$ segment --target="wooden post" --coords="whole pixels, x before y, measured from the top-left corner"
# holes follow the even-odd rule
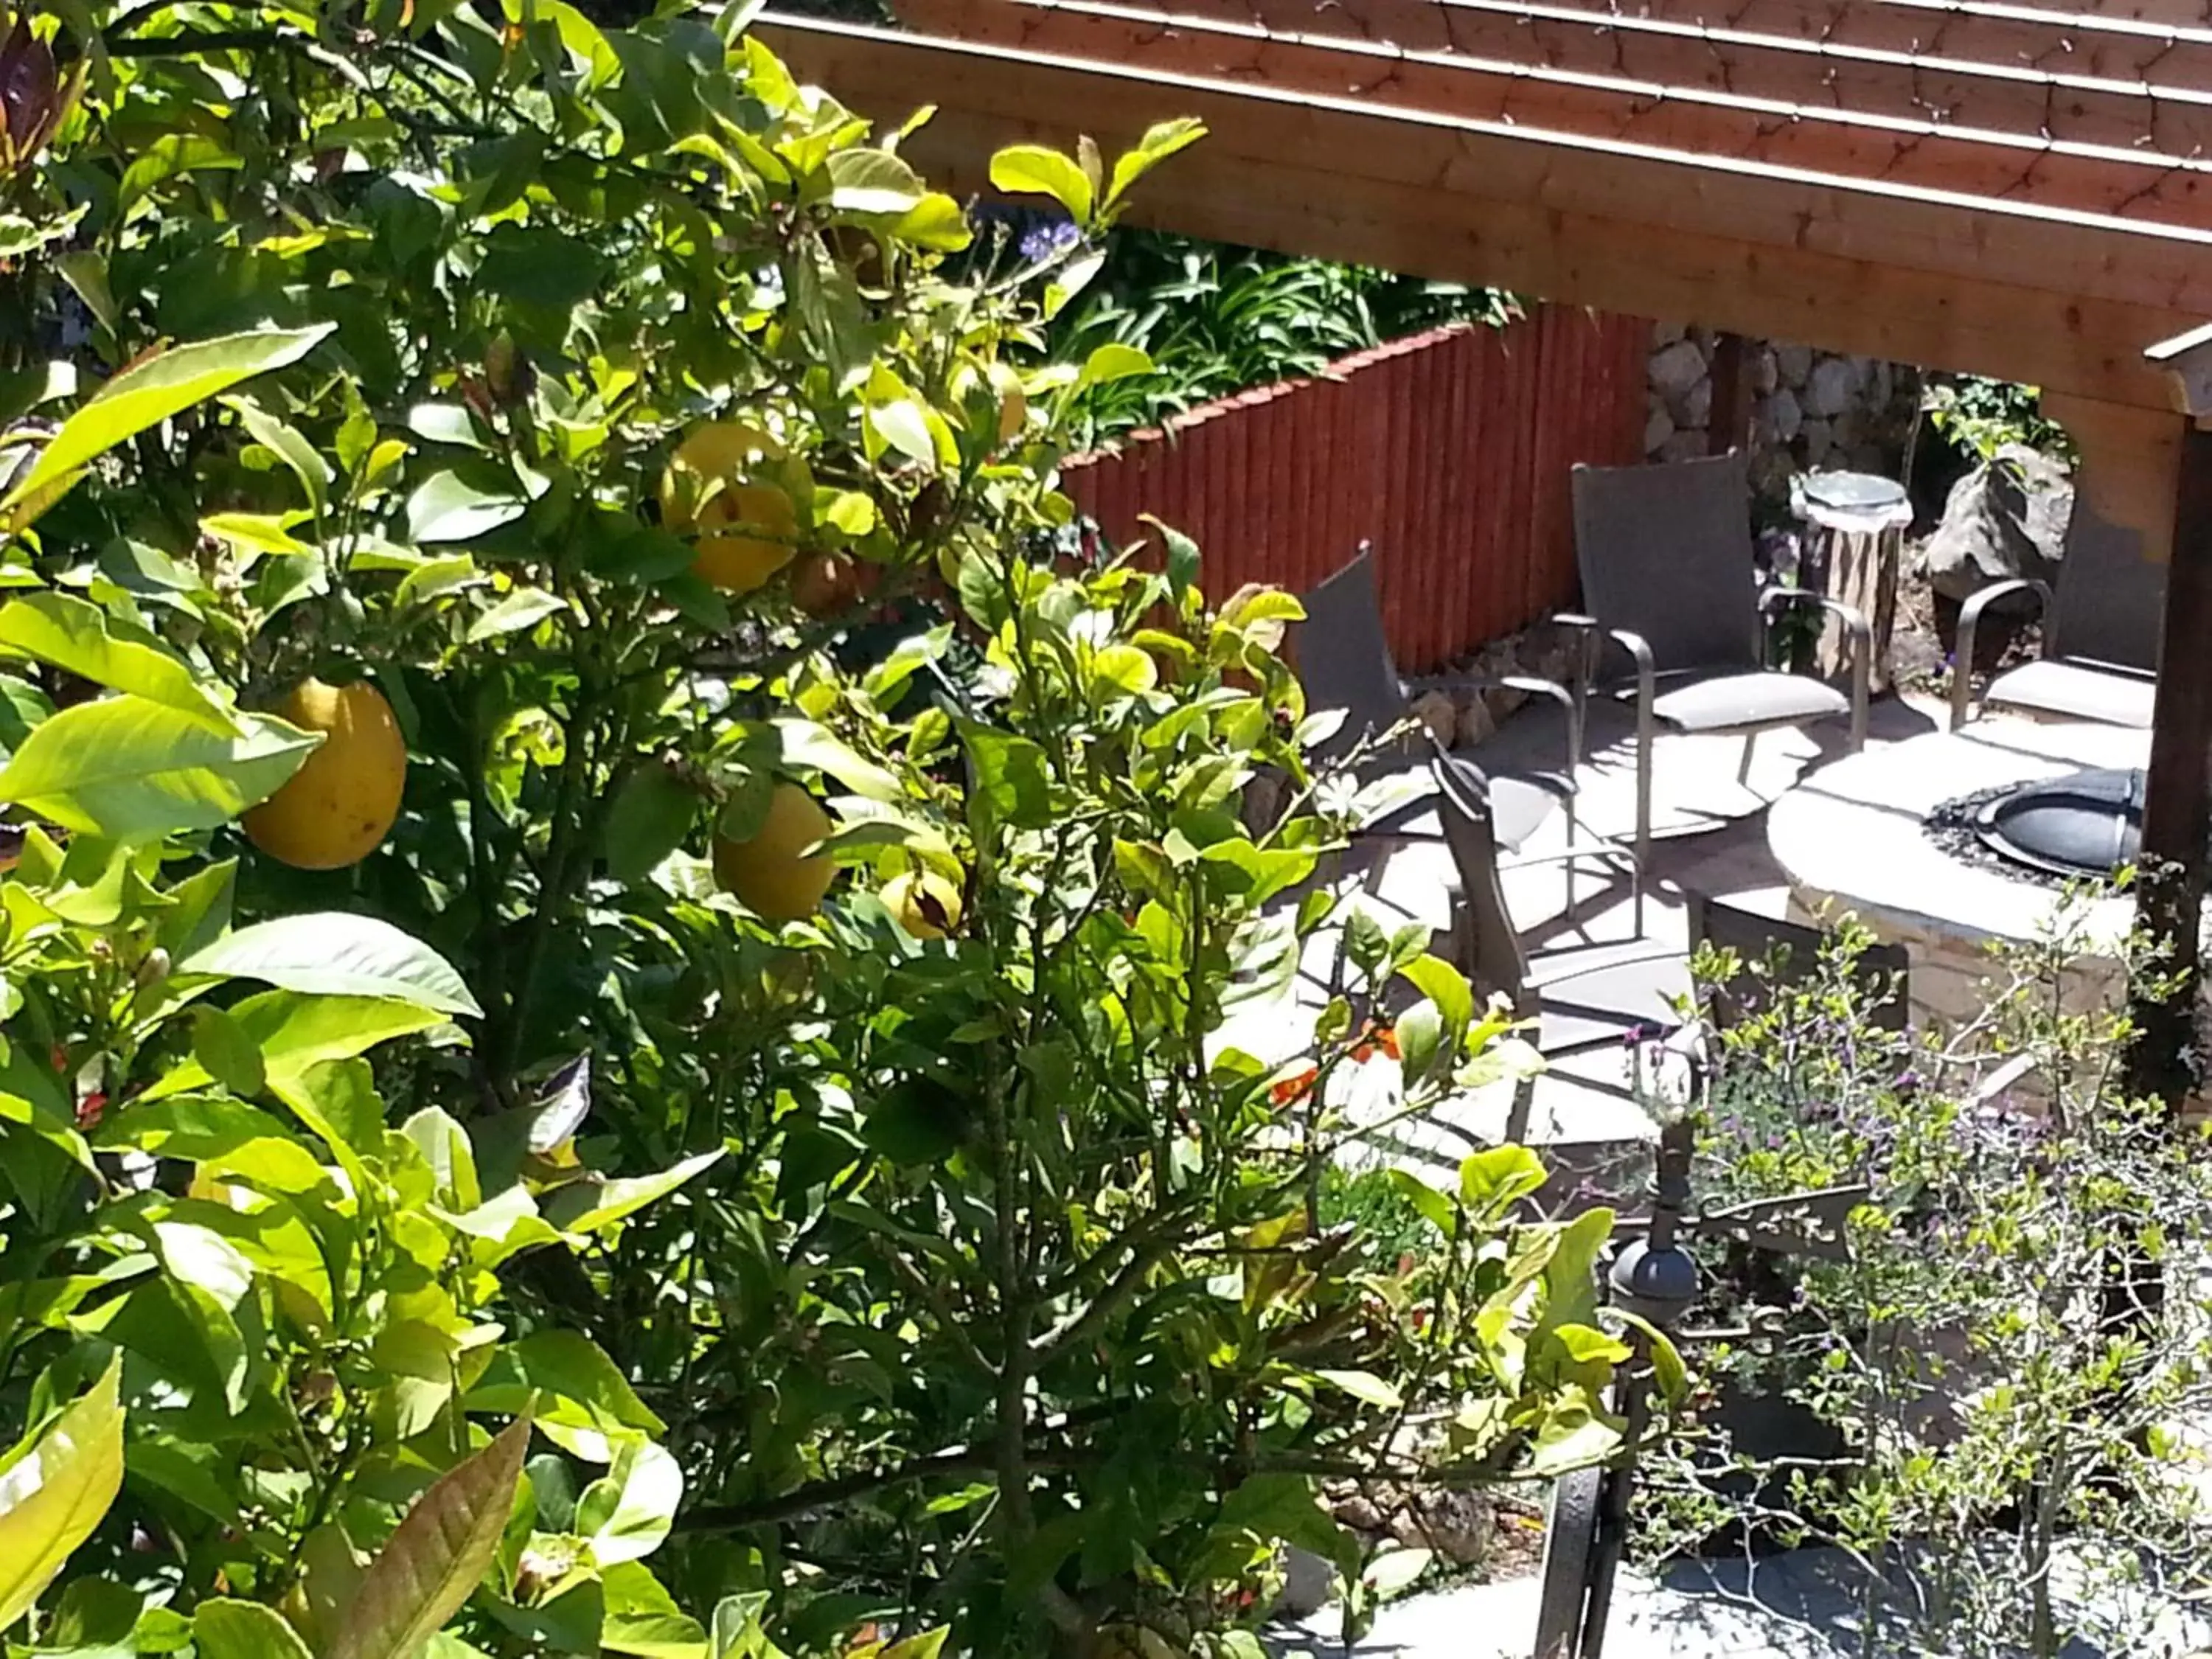
[[[2179,452],[2160,664],[2143,812],[2137,921],[2142,930],[2172,946],[2167,966],[2186,980],[2173,997],[2138,996],[2131,1011],[2140,1032],[2127,1066],[2131,1089],[2179,1110],[2197,1086],[2193,1062],[2201,918],[2208,886],[2207,833],[2212,832],[2212,666],[2203,661],[2204,641],[2212,636],[2212,329],[2200,329],[2150,349],[2146,360],[2166,374],[2173,404],[2185,423]]]
[[[1707,429],[1708,455],[1718,456],[1747,444],[1749,435],[1752,398],[1748,376],[1752,356],[1744,336],[1724,331],[1716,336],[1710,368],[1711,395]]]
[[[2179,1108],[2196,1086],[2191,1063],[2201,913],[2208,886],[2207,840],[2212,816],[2212,666],[2203,660],[2203,642],[2212,636],[2212,434],[2191,422],[2182,440],[2148,773],[2143,812],[2137,923],[2154,938],[2172,941],[2171,969],[2190,978],[2175,997],[2160,1000],[2140,997],[2134,1012],[2140,1033],[2129,1067],[2133,1089]]]

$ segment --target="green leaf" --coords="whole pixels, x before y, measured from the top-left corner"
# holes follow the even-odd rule
[[[418,1500],[367,1570],[331,1648],[329,1659],[414,1659],[418,1651],[465,1602],[493,1563],[511,1512],[532,1427],[526,1415],[518,1419],[489,1445],[440,1478]]]
[[[566,602],[556,595],[537,588],[523,588],[512,592],[471,622],[465,635],[466,642],[475,644],[531,628],[539,622],[566,609]]]
[[[614,1443],[626,1434],[659,1436],[666,1425],[638,1396],[627,1378],[599,1347],[578,1333],[555,1330],[537,1333],[501,1350],[465,1400],[470,1410],[515,1410],[538,1396],[538,1425],[553,1439],[580,1455],[605,1462],[613,1456]]]
[[[16,677],[0,674],[0,762],[3,762],[37,726],[54,713],[52,703],[40,689]]]
[[[891,226],[893,235],[921,246],[941,252],[958,252],[972,244],[973,234],[962,207],[955,198],[941,192],[927,191]]]
[[[240,729],[233,709],[210,690],[208,682],[152,634],[109,617],[102,609],[75,596],[54,592],[26,593],[0,608],[0,650],[46,662],[115,691],[131,693],[182,712],[216,732],[232,735]]]
[[[1433,1004],[1452,1047],[1462,1042],[1474,1014],[1473,990],[1466,976],[1449,963],[1437,956],[1425,954],[1404,966],[1400,972]]]
[[[1095,348],[1087,357],[1072,390],[1079,392],[1092,386],[1153,372],[1155,367],[1150,356],[1141,349],[1119,342],[1109,342]]]
[[[136,695],[124,695],[64,708],[33,732],[0,771],[0,801],[12,801],[36,817],[130,845],[156,839],[171,832],[213,828],[229,821],[283,786],[321,739],[277,719],[256,714],[238,716],[241,736],[211,730],[203,718]]]
[[[969,754],[977,792],[985,798],[1005,822],[1017,828],[1039,828],[1051,822],[1053,811],[1049,769],[1044,750],[1029,738],[963,720],[959,725]]]
[[[1079,225],[1088,227],[1092,216],[1093,192],[1091,183],[1076,161],[1059,151],[1043,146],[1024,144],[1005,147],[993,156],[988,172],[993,188],[1010,193],[1042,194],[1060,202]]]
[[[603,1567],[637,1560],[657,1548],[668,1536],[684,1489],[682,1472],[673,1455],[651,1440],[632,1439],[621,1445],[608,1476],[587,1486],[579,1499],[574,1530],[587,1538],[598,1563]]]
[[[180,974],[254,979],[301,994],[392,999],[449,1014],[480,1016],[483,1012],[454,969],[437,952],[404,932],[373,916],[331,911],[288,916],[248,927],[201,951],[178,966]]]
[[[0,500],[9,529],[20,531],[60,496],[94,458],[130,438],[250,378],[292,363],[306,355],[337,325],[325,322],[303,329],[237,334],[183,345],[157,354],[112,377],[66,421],[26,474]]]
[[[1403,1400],[1398,1390],[1383,1379],[1365,1370],[1316,1369],[1314,1375],[1365,1403],[1395,1412],[1402,1407]]]
[[[1206,131],[1201,120],[1188,117],[1155,125],[1144,134],[1137,145],[1116,159],[1104,204],[1109,210],[1119,206],[1127,191],[1151,168],[1205,137]]]
[[[226,398],[224,404],[236,414],[255,441],[273,452],[300,480],[313,514],[319,523],[326,508],[331,474],[329,466],[310,442],[296,428],[265,411],[248,398]]]
[[[216,138],[201,132],[173,132],[154,140],[137,153],[125,171],[118,190],[112,218],[118,223],[160,183],[189,172],[208,170],[235,170],[244,167],[243,158]]]
[[[949,1634],[949,1626],[940,1626],[903,1639],[882,1650],[876,1659],[938,1659]]]
[[[123,1470],[123,1415],[118,1399],[120,1359],[118,1356],[91,1389],[9,1455],[0,1468],[0,1629],[13,1626],[27,1611],[76,1549],[102,1520],[119,1489]]]
[[[471,540],[514,521],[527,509],[527,499],[518,480],[489,463],[477,463],[432,474],[410,494],[406,508],[409,540],[425,544]]]
[[[701,797],[666,767],[650,763],[628,776],[609,805],[605,829],[605,850],[610,875],[624,883],[641,881],[686,839],[695,820]]]
[[[250,1097],[261,1092],[266,1079],[259,1048],[230,1015],[210,1006],[193,1010],[192,1054],[213,1079],[237,1095]]]
[[[1474,1153],[1462,1162],[1458,1176],[1462,1203],[1478,1213],[1498,1213],[1540,1188],[1547,1176],[1539,1154],[1522,1146],[1505,1145]]]
[[[888,804],[905,799],[905,793],[896,778],[883,768],[860,756],[817,722],[795,718],[778,718],[769,722],[777,741],[779,765],[787,769],[815,769],[827,774],[856,795]]]
[[[1200,550],[1192,538],[1153,515],[1140,515],[1141,521],[1152,526],[1159,534],[1165,553],[1166,574],[1178,597],[1198,584],[1200,569]]]
[[[659,1173],[599,1183],[580,1181],[564,1187],[548,1199],[544,1208],[548,1218],[567,1233],[583,1235],[607,1227],[672,1192],[724,1157],[723,1151],[720,1149],[695,1155]]]
[[[836,152],[829,158],[827,168],[832,185],[828,204],[834,211],[872,216],[904,216],[918,205],[926,193],[925,185],[911,167],[896,155],[878,149],[863,147]]]
[[[218,1597],[200,1603],[192,1614],[192,1632],[197,1659],[313,1659],[308,1648],[288,1622],[273,1609],[259,1603]]]

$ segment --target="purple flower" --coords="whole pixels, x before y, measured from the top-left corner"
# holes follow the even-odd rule
[[[1037,225],[1023,235],[1018,246],[1023,258],[1033,263],[1041,263],[1066,250],[1080,240],[1082,232],[1071,219],[1054,219]]]

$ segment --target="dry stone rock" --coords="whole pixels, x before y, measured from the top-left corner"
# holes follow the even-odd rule
[[[1960,602],[1982,587],[2014,576],[2054,580],[2073,501],[2072,478],[2062,464],[2022,446],[2006,446],[1991,463],[1974,469],[1953,487],[1941,523],[1921,552],[1919,564],[1937,593]]]
[[[1654,325],[1653,343],[1655,350],[1667,346],[1684,338],[1688,331],[1685,324],[1660,321]]]
[[[1786,386],[1779,388],[1758,404],[1754,412],[1754,428],[1763,442],[1786,446],[1797,436],[1803,420],[1803,410],[1795,393]]]
[[[1657,453],[1657,459],[1668,462],[1699,459],[1707,454],[1707,438],[1703,432],[1678,430],[1663,443]]]
[[[1692,340],[1680,339],[1654,353],[1649,362],[1649,383],[1670,405],[1707,373],[1705,356]]]
[[[1710,376],[1700,379],[1684,391],[1679,398],[1669,400],[1668,410],[1677,428],[1683,429],[1705,429],[1710,422],[1713,391]]]
[[[1453,699],[1449,692],[1440,688],[1425,691],[1412,701],[1410,711],[1425,725],[1437,743],[1448,749],[1455,744],[1456,715]]]
[[[1812,372],[1813,353],[1810,348],[1800,345],[1784,344],[1775,348],[1781,383],[1794,389],[1803,387]]]
[[[1644,439],[1644,453],[1647,457],[1656,453],[1677,428],[1663,401],[1655,397],[1650,401]]]
[[[1804,462],[1808,466],[1816,465],[1825,459],[1831,447],[1831,433],[1829,423],[1825,419],[1808,418],[1801,426],[1797,441],[1803,453]]]
[[[1459,748],[1476,746],[1495,734],[1498,722],[1482,689],[1467,684],[1453,690],[1455,740]]]
[[[1850,359],[1827,356],[1814,366],[1806,384],[1802,401],[1808,414],[1831,419],[1850,409],[1860,391],[1858,371]]]
[[[1753,392],[1755,397],[1767,397],[1774,393],[1780,385],[1781,376],[1778,355],[1771,346],[1761,346],[1757,350],[1751,363],[1750,376]]]

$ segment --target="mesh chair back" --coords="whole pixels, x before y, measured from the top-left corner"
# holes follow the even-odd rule
[[[1523,1000],[1528,974],[1528,961],[1508,912],[1499,876],[1497,844],[1489,809],[1486,776],[1472,762],[1451,755],[1432,742],[1431,767],[1437,785],[1437,805],[1443,835],[1458,877],[1462,904],[1456,916],[1455,962],[1482,995],[1503,994],[1518,1006]]]
[[[1577,561],[1585,609],[1606,627],[1632,630],[1649,641],[1659,672],[1760,667],[1757,586],[1750,522],[1747,459],[1741,452],[1724,456],[1674,463],[1607,468],[1577,465],[1571,474]]]
[[[1826,933],[1818,927],[1760,915],[1699,896],[1692,898],[1692,941],[1734,952],[1742,968],[1728,983],[1712,988],[1715,1023],[1723,1028],[1756,1014],[1775,991],[1805,983],[1816,975]],[[1909,1012],[1906,995],[1907,952],[1902,945],[1879,942],[1868,947],[1852,963],[1852,977],[1869,1021],[1881,1030],[1905,1030]]]
[[[1295,646],[1297,665],[1310,714],[1340,708],[1346,715],[1339,729],[1316,749],[1322,760],[1334,763],[1403,720],[1407,711],[1403,690],[1389,649],[1376,582],[1371,549],[1364,543],[1355,558],[1301,598],[1307,617],[1297,628]],[[1382,771],[1404,763],[1403,757],[1361,768],[1362,771]]]
[[[2077,486],[2057,581],[2049,654],[2155,672],[2160,651],[2166,567],[2146,558],[2141,533],[2104,520]]]

